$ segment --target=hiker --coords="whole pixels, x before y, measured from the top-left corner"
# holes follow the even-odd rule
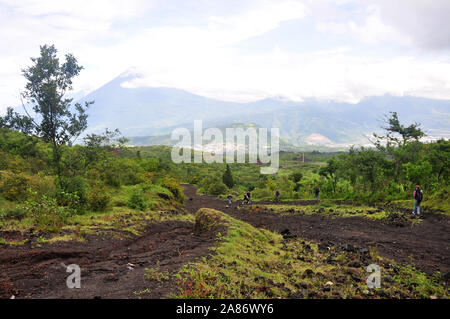
[[[279,199],[280,193],[278,189],[275,191],[275,201],[277,202],[281,201]]]
[[[247,195],[248,194],[244,192],[244,198],[242,204],[243,205],[248,204],[249,200]]]
[[[316,185],[314,189],[315,200],[319,200],[319,193],[320,191],[318,186]]]
[[[414,209],[412,213],[414,215],[420,216],[420,205],[423,198],[423,192],[419,185],[416,185],[416,187],[413,193],[414,201]]]
[[[230,193],[227,197],[229,207],[230,205],[231,207],[232,201],[232,196]]]
[[[251,195],[250,191],[247,191],[247,194],[248,204],[251,204]]]

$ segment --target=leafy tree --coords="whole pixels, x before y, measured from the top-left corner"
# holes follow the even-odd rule
[[[338,180],[337,172],[339,167],[338,163],[338,159],[332,158],[327,161],[327,166],[324,166],[319,169],[319,175],[324,177],[328,179],[331,183],[332,185],[333,193],[336,193],[336,188]]]
[[[297,183],[301,181],[303,177],[303,174],[300,172],[295,172],[290,176],[291,178],[294,182],[295,183]]]
[[[0,128],[5,128],[13,130],[22,132],[29,135],[32,133],[33,127],[33,122],[30,117],[20,115],[19,113],[15,112],[13,108],[9,107],[8,106],[6,115],[4,117],[0,117]]]
[[[232,188],[234,186],[234,182],[231,170],[229,165],[227,163],[226,169],[224,173],[222,178],[223,182],[228,188]]]
[[[378,186],[383,179],[385,170],[384,170],[387,165],[385,161],[384,154],[380,152],[373,149],[367,149],[361,146],[360,150],[353,153],[353,163],[357,170],[359,176],[361,176],[364,184],[364,189],[368,184],[370,191],[375,191]]]
[[[450,141],[442,139],[428,145],[429,151],[427,155],[427,160],[432,166],[433,172],[436,177],[436,182],[440,182],[442,180],[447,180],[450,176]]]
[[[377,141],[386,140],[388,145],[404,146],[409,142],[415,140],[417,141],[426,135],[420,128],[420,124],[416,123],[412,124],[407,127],[401,124],[398,118],[397,112],[390,112],[391,116],[390,117],[386,116],[385,119],[385,124],[388,126],[382,127],[386,132],[386,136],[379,136],[375,133],[373,134]]]
[[[432,165],[427,161],[423,161],[417,164],[411,163],[406,163],[404,166],[405,173],[408,180],[409,181],[414,184],[426,184],[432,172]]]
[[[85,148],[83,149],[87,167],[91,164],[105,159],[107,152],[113,152],[117,150],[121,150],[124,148],[124,144],[128,141],[126,138],[122,137],[120,132],[117,128],[113,131],[106,129],[103,134],[88,134],[83,140]]]
[[[78,65],[76,58],[70,54],[65,54],[65,62],[61,64],[58,57],[56,48],[52,45],[45,45],[40,47],[40,57],[31,59],[33,65],[21,71],[28,82],[26,82],[25,90],[21,95],[32,107],[34,115],[30,115],[25,105],[22,102],[26,115],[22,116],[9,109],[6,117],[0,118],[0,124],[41,138],[52,145],[53,151],[53,166],[57,175],[61,177],[62,167],[61,169],[62,146],[72,144],[87,127],[87,117],[86,110],[92,102],[85,102],[84,106],[78,103],[72,106],[73,99],[65,97],[66,93],[72,89],[72,81],[74,77],[78,76],[83,67]]]
[[[412,142],[418,142],[425,134],[420,127],[420,124],[416,123],[406,126],[401,124],[398,117],[397,112],[390,112],[391,116],[385,116],[385,125],[387,126],[382,127],[385,131],[385,135],[382,136],[375,133],[373,135],[375,139],[374,144],[379,150],[384,152],[394,159],[395,165],[394,176],[397,181],[399,180],[399,176],[402,164],[408,160],[404,158],[408,153],[403,149]]]

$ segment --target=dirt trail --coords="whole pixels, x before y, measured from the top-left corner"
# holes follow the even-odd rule
[[[28,244],[16,247],[0,247],[0,298],[9,298],[13,295],[19,298],[164,298],[174,287],[173,282],[167,281],[162,282],[146,280],[144,276],[146,267],[154,268],[159,260],[160,271],[174,271],[186,263],[208,254],[216,236],[215,232],[205,233],[199,236],[193,234],[193,223],[176,221],[148,225],[144,235],[125,240],[106,239],[96,235],[91,236],[84,242],[65,242],[50,244],[46,244],[39,248],[35,248]],[[81,289],[68,289],[66,285],[66,278],[70,275],[62,265],[78,264],[81,268]],[[144,292],[139,294],[134,292]]]
[[[187,197],[193,199],[187,201],[186,206],[189,211],[194,212],[199,208],[204,207],[212,208],[223,211],[254,226],[280,232],[287,229],[293,234],[305,239],[323,242],[332,242],[339,245],[350,244],[359,247],[377,247],[378,252],[383,256],[390,258],[402,263],[410,263],[411,259],[416,267],[428,273],[439,271],[443,273],[450,271],[450,217],[438,214],[425,214],[424,219],[419,225],[412,227],[408,226],[402,227],[377,221],[373,221],[360,217],[332,218],[321,215],[305,215],[283,216],[273,213],[248,213],[237,210],[237,202],[229,208],[225,208],[225,201],[209,196],[201,196],[196,193],[196,187],[187,185],[185,191]],[[311,201],[298,201],[297,205],[306,205]]]

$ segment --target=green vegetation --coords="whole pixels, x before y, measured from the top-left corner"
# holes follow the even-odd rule
[[[32,105],[34,116],[30,116],[25,106],[23,106],[27,115],[20,115],[9,108],[6,116],[0,119],[0,126],[18,130],[32,136],[39,137],[50,144],[52,148],[52,165],[56,175],[60,177],[63,169],[61,165],[63,148],[66,145],[70,145],[87,127],[87,117],[86,110],[92,102],[86,102],[84,107],[76,102],[71,110],[73,99],[64,97],[66,93],[72,89],[73,78],[79,75],[83,67],[78,65],[76,58],[70,54],[66,54],[64,63],[60,64],[55,46],[44,45],[40,47],[40,57],[30,59],[34,64],[22,71],[26,80],[25,91],[20,95]]]
[[[6,128],[0,128],[0,152],[6,156],[1,156],[0,187],[0,225],[3,232],[16,230],[25,233],[31,230],[36,233],[54,234],[51,236],[66,236],[65,231],[76,231],[78,226],[84,226],[83,216],[92,221],[86,224],[95,224],[96,216],[106,216],[112,213],[125,214],[125,209],[132,214],[137,210],[155,214],[157,210],[183,205],[184,196],[177,178],[164,169],[164,165],[156,158],[141,159],[135,158],[132,151],[124,147],[117,131],[113,134],[107,131],[102,135],[89,135],[84,140],[84,145],[64,146],[61,164],[61,173],[58,177],[53,167],[52,146],[43,140]],[[22,149],[23,142],[28,143],[28,148]],[[87,227],[86,232],[92,231]],[[120,207],[120,213],[116,210]],[[77,225],[81,221],[83,225]]]
[[[406,127],[401,124],[395,111],[386,119],[385,136],[374,135],[373,147],[352,148],[347,152],[325,154],[314,152],[304,154],[280,152],[281,168],[275,176],[259,175],[259,165],[251,164],[182,164],[172,170],[185,182],[199,185],[199,192],[219,196],[233,193],[237,196],[248,190],[252,191],[252,199],[257,200],[273,200],[275,189],[280,190],[280,200],[314,199],[314,187],[318,185],[320,192],[320,199],[335,199],[382,205],[406,201],[401,206],[411,208],[412,194],[416,184],[420,184],[424,192],[422,207],[429,211],[450,214],[448,201],[450,169],[450,141],[442,139],[434,142],[423,143],[419,140],[424,134],[417,123]]]
[[[432,296],[440,298],[449,298],[448,292],[440,281],[440,275],[428,276],[409,266],[401,266],[381,257],[374,251],[358,251],[304,241],[300,239],[285,240],[281,235],[262,229],[257,229],[246,223],[235,219],[223,213],[209,209],[202,209],[197,212],[200,220],[204,220],[208,214],[212,220],[222,220],[216,226],[221,224],[229,227],[225,235],[219,234],[216,240],[217,244],[210,258],[186,265],[173,277],[178,283],[179,291],[172,296],[179,298],[358,298],[428,298]],[[366,271],[366,266],[374,263],[380,266],[382,277],[382,289],[367,289],[366,278],[370,275]]]
[[[363,217],[373,220],[377,220],[385,222],[413,226],[419,224],[422,220],[414,217],[410,214],[405,214],[399,211],[397,207],[392,208],[388,207],[383,208],[370,206],[371,205],[336,203],[330,200],[325,200],[318,203],[314,203],[302,205],[291,205],[287,204],[275,205],[268,205],[256,204],[248,206],[239,207],[239,209],[251,214],[266,213],[268,212],[275,213],[285,216],[290,215],[305,215],[320,214],[332,218]]]
[[[225,173],[223,175],[223,182],[228,188],[232,188],[234,185],[233,177],[231,171],[229,164],[228,166],[227,164]]]
[[[102,134],[91,134],[84,137],[81,145],[71,145],[87,127],[86,109],[91,103],[72,105],[72,99],[65,97],[66,92],[71,91],[73,78],[83,69],[72,55],[65,55],[65,63],[60,63],[54,46],[41,46],[40,57],[31,59],[33,64],[22,72],[27,82],[22,95],[33,108],[34,116],[30,116],[24,104],[26,115],[20,115],[9,108],[5,116],[0,117],[0,227],[7,237],[7,232],[16,231],[24,235],[30,233],[39,234],[39,242],[52,242],[71,239],[82,240],[89,233],[109,230],[119,227],[126,233],[136,234],[145,226],[142,221],[163,220],[167,218],[189,218],[173,214],[169,217],[164,216],[163,210],[181,206],[185,198],[177,178],[168,172],[166,162],[156,157],[142,159],[123,146],[126,141],[117,130],[107,130]],[[3,239],[2,242],[15,243],[23,242]]]

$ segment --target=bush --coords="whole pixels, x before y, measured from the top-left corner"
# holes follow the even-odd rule
[[[422,161],[421,163],[415,164],[410,162],[405,164],[403,167],[406,177],[410,182],[416,184],[420,184],[422,185],[426,183],[431,175],[432,171],[432,165],[427,161]]]
[[[206,190],[208,194],[216,196],[221,195],[226,193],[228,189],[226,185],[221,181],[216,181],[208,186]]]
[[[127,205],[129,208],[136,209],[143,211],[148,207],[145,197],[142,191],[140,190],[135,190],[131,195],[127,203]]]
[[[75,176],[73,177],[63,177],[57,180],[58,190],[58,197],[57,195],[59,205],[66,206],[73,208],[78,208],[80,206],[87,204],[88,200],[87,191],[87,184],[86,179],[80,176]]]
[[[50,233],[57,233],[61,232],[63,226],[67,221],[69,217],[75,215],[75,210],[71,209],[67,207],[59,207],[56,199],[44,196],[37,201],[28,201],[25,208],[28,214],[34,218],[38,230],[43,232]]]
[[[304,175],[300,172],[294,172],[294,173],[290,175],[291,180],[295,183],[296,183],[296,184],[302,180],[303,176]]]
[[[145,160],[140,163],[141,166],[145,172],[155,172],[157,171],[159,167],[159,163],[158,159],[154,158],[150,158]]]
[[[102,178],[105,184],[109,186],[115,187],[119,188],[122,184],[121,175],[121,169],[117,163],[113,161],[112,162],[108,162],[105,167],[104,167],[100,170],[102,174]]]
[[[27,214],[27,212],[25,208],[20,206],[17,207],[8,209],[4,209],[1,211],[0,212],[0,217],[1,219],[12,220],[10,219],[20,220],[24,218]]]
[[[21,201],[25,200],[28,194],[29,187],[28,180],[23,174],[13,174],[6,177],[5,178],[1,187],[1,192],[4,198],[11,201]]]
[[[71,209],[72,209],[78,213],[83,213],[86,207],[86,203],[82,202],[79,197],[76,193],[68,193],[63,191],[59,191],[56,196],[58,205],[67,207]]]
[[[29,183],[30,183],[30,187],[34,190],[39,198],[45,195],[47,196],[54,195],[56,192],[55,182],[53,177],[49,176],[45,176],[44,174],[40,173],[39,174],[30,176]]]
[[[94,211],[105,211],[108,206],[110,202],[111,198],[107,193],[105,188],[103,187],[95,187],[89,191],[89,207]]]
[[[135,161],[131,160],[127,160],[125,161],[121,161],[120,165],[121,171],[121,178],[124,185],[136,185],[143,182],[142,175],[141,173],[142,169]]]
[[[202,208],[197,211],[195,218],[194,233],[199,234],[203,232],[211,230],[222,223],[223,221],[221,213],[212,209],[204,208]]]
[[[182,187],[181,186],[174,178],[167,176],[162,180],[161,186],[165,187],[166,188],[174,195],[175,199],[179,201],[180,202],[184,202],[185,198]]]

